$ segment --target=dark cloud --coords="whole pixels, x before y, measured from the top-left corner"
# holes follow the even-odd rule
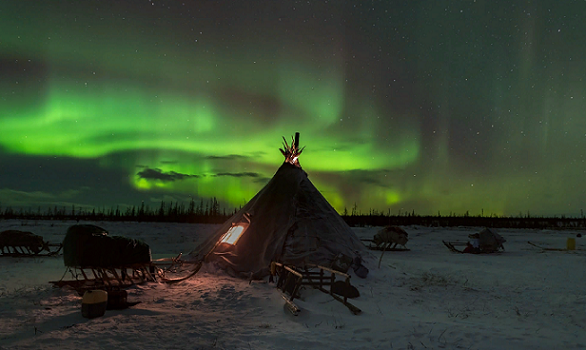
[[[269,177],[261,176],[257,178],[255,178],[251,181],[254,183],[260,184],[262,186],[266,185],[270,180],[271,178]]]
[[[72,205],[81,206],[109,206],[113,204],[119,204],[140,202],[143,195],[131,187],[127,180],[128,176],[124,169],[106,168],[100,165],[100,160],[92,159],[82,159],[70,157],[57,157],[17,155],[6,154],[0,153],[0,163],[8,170],[0,173],[0,206],[5,207],[27,207],[68,206]]]
[[[21,208],[32,208],[41,207],[43,208],[57,206],[70,208],[72,205],[76,207],[91,207],[91,205],[85,204],[82,199],[85,191],[79,190],[70,190],[54,193],[47,191],[21,191],[4,188],[0,190],[0,197],[4,201],[1,203],[4,207]]]
[[[391,172],[387,170],[375,170],[371,171],[365,170],[354,170],[346,172],[346,175],[351,179],[350,183],[357,183],[364,184],[373,185],[381,187],[388,187],[388,176],[390,176]]]
[[[240,173],[218,173],[213,176],[216,177],[227,176],[236,177],[246,177],[257,178],[261,176],[259,173],[249,172],[242,172]]]
[[[167,182],[173,182],[178,180],[182,180],[190,178],[199,178],[199,175],[195,175],[183,174],[172,171],[166,173],[159,169],[154,169],[148,168],[141,171],[136,174],[138,177],[149,180],[159,180]]]
[[[231,154],[233,155],[217,156],[211,155],[206,157],[206,159],[215,160],[246,160],[252,158],[247,156],[241,155]]]

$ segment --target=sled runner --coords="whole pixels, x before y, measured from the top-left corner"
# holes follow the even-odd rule
[[[541,246],[534,243],[530,241],[528,241],[528,245],[529,244],[542,250],[543,251],[572,251],[571,249],[563,248],[550,248]],[[581,250],[579,249],[574,249],[573,251]]]
[[[463,250],[460,250],[455,247],[454,244],[456,244],[460,245],[462,243],[460,242],[447,242],[442,240],[442,243],[451,251],[455,253],[464,253]],[[465,244],[466,243],[462,244],[465,245]]]
[[[181,260],[182,254],[181,252],[177,257],[157,259],[152,261],[152,265],[155,266],[157,274],[156,275],[160,281],[167,283],[174,283],[183,281],[195,275],[201,268],[203,264],[203,261],[195,262]]]
[[[202,263],[193,263],[180,260],[181,254],[176,257],[160,259],[147,263],[110,267],[86,266],[79,266],[67,267],[65,272],[61,279],[57,281],[49,281],[56,287],[62,288],[67,286],[75,290],[81,295],[87,290],[101,289],[106,290],[114,288],[126,288],[136,284],[141,284],[147,282],[155,282],[174,283],[183,281],[195,275],[201,267]],[[65,279],[68,274],[70,279]]]
[[[474,254],[499,254],[503,252],[501,251],[484,251],[480,249],[479,250],[471,251],[464,251],[466,250],[456,248],[456,246],[466,246],[466,242],[454,241],[455,242],[443,241],[442,239],[442,242],[451,252],[465,254],[463,253]]]
[[[364,245],[370,250],[385,251],[410,251],[410,249],[408,248],[402,247],[404,248],[396,247],[390,247],[390,245],[378,245],[374,244],[374,240],[372,239],[361,239],[362,242],[367,242],[369,243]]]
[[[75,290],[81,295],[88,290],[116,288],[125,288],[133,285],[156,280],[154,271],[149,264],[135,264],[131,265],[121,266],[116,267],[80,266],[67,267],[65,272],[61,279],[57,281],[50,281],[56,288],[69,287]],[[69,272],[71,279],[64,279]]]

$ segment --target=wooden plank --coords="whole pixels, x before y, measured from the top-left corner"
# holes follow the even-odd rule
[[[318,265],[317,267],[325,271],[327,271],[335,274],[345,278],[349,278],[350,276],[347,274],[340,271],[335,270],[328,267],[323,267],[325,266]]]
[[[386,249],[382,246],[368,246],[366,247],[370,250],[374,250],[381,251],[383,250],[388,251],[400,251],[398,252],[405,251],[410,251],[410,249],[408,248],[388,248]]]
[[[300,308],[291,301],[286,295],[282,294],[281,295],[282,297],[285,301],[287,309],[295,316],[296,316],[299,314],[300,310]]]
[[[528,240],[528,244],[529,244],[543,250],[548,251],[569,251],[568,249],[556,248],[548,248],[540,246],[529,241]]]
[[[360,314],[363,311],[357,307],[346,301],[344,301],[344,299],[339,296],[335,294],[331,293],[330,295],[334,298],[342,303],[347,307],[348,307],[353,314],[356,315]]]

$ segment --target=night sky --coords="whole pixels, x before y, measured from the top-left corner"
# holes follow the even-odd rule
[[[388,213],[503,215],[579,216],[586,205],[586,36],[586,1],[533,0],[285,1],[151,1],[147,0],[101,1],[1,1],[0,6],[0,207],[77,206],[83,208],[148,204],[156,208],[161,201],[186,203],[215,197],[228,209],[244,205],[274,174],[284,159],[278,149],[298,131],[305,149],[299,161],[313,183],[339,212],[357,207],[363,214],[372,209]]]

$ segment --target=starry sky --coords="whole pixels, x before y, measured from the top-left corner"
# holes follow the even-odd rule
[[[585,206],[586,90],[586,1],[469,0],[465,1],[419,0],[242,1],[56,0],[3,1],[0,5],[0,207],[75,206],[85,208],[149,204],[157,208],[161,201],[186,203],[215,197],[228,209],[242,206],[269,181],[284,160],[278,149],[298,131],[305,149],[299,161],[313,183],[339,212],[355,207],[362,212],[436,214],[579,216]]]

